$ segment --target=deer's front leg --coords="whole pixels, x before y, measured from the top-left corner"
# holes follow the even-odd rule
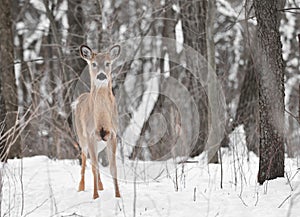
[[[89,150],[90,155],[91,159],[92,167],[93,178],[94,186],[93,195],[93,199],[95,199],[99,197],[98,190],[98,166],[97,157],[94,147],[90,147]]]
[[[116,135],[113,135],[110,142],[107,147],[107,152],[109,160],[110,171],[113,178],[115,191],[115,197],[121,197],[120,195],[118,183],[117,176],[116,159],[116,155],[115,157],[116,151],[117,142]]]
[[[100,176],[100,171],[98,171],[98,190],[103,190],[104,189],[103,186]]]

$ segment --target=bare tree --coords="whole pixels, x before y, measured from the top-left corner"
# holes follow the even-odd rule
[[[266,91],[258,92],[258,79],[260,79],[260,87],[269,85],[278,74],[268,76],[267,83],[262,77],[264,68],[268,68],[273,72],[276,64],[272,63],[269,67],[265,67],[265,63],[271,63],[271,57],[278,44],[268,45],[262,41],[258,47],[262,48],[259,54],[247,44],[248,36],[256,33],[256,21],[246,19],[253,16],[252,1],[197,1],[193,0],[185,1],[124,1],[114,0],[110,1],[96,0],[91,1],[73,0],[43,0],[46,10],[40,10],[35,2],[15,0],[11,3],[3,0],[1,24],[10,31],[1,31],[1,45],[0,108],[1,124],[7,123],[2,135],[14,126],[15,121],[8,121],[16,114],[18,102],[20,120],[31,120],[21,134],[23,153],[26,157],[42,153],[54,157],[75,157],[78,151],[73,152],[74,135],[72,131],[71,111],[70,106],[75,85],[84,64],[78,55],[79,44],[86,43],[99,51],[118,41],[131,41],[127,39],[152,35],[175,39],[182,23],[184,43],[200,53],[217,73],[226,96],[228,119],[228,134],[232,132],[231,128],[243,123],[249,150],[257,152],[259,135],[258,118],[262,119],[265,114],[261,112],[259,118],[258,97],[262,98]],[[147,90],[147,71],[160,71],[175,79],[187,89],[193,98],[199,114],[199,134],[193,127],[179,133],[189,133],[198,135],[190,150],[190,158],[199,155],[205,148],[210,121],[207,96],[200,81],[181,65],[168,60],[133,59],[117,67],[113,74],[113,84],[114,92],[119,101],[120,125],[119,138],[123,136],[131,124]],[[292,114],[288,116],[287,148],[291,157],[298,143],[298,130],[299,126],[294,117],[298,105],[298,65],[294,62],[298,55],[298,47],[292,46],[296,41],[296,28],[299,23],[299,19],[295,21],[297,25],[291,25],[290,16],[294,18],[298,15],[291,14],[282,19],[283,26],[288,26],[293,33],[291,37],[282,36],[282,41],[290,46],[283,46],[287,67],[286,82],[289,86],[286,99],[287,110]],[[168,139],[174,137],[174,124],[183,128],[178,118],[178,111],[172,102],[163,96],[159,96],[150,116],[160,113],[164,116],[168,128],[166,135],[154,146],[143,135],[156,136],[159,127],[155,125],[151,128],[151,120],[145,121],[138,144],[143,144],[143,149],[155,159],[161,156],[171,157],[170,149],[175,142]],[[259,17],[260,37],[259,42],[271,37],[273,23],[266,18],[270,10],[266,2],[256,0],[266,8],[256,11],[265,15]],[[157,52],[162,56],[172,54],[171,47],[161,45]],[[243,13],[234,13],[238,7],[250,14],[243,20],[237,20]],[[13,36],[14,50],[7,50],[6,53],[13,52],[10,56],[1,51],[10,45]],[[257,62],[256,56],[266,56],[264,65]],[[184,52],[177,51],[178,46],[174,46],[179,57],[184,62]],[[155,46],[146,45],[143,49],[150,53]],[[128,79],[136,79],[132,84],[134,88],[128,88]],[[137,146],[132,154],[142,158]],[[188,114],[187,119],[195,117],[194,112],[186,110]],[[294,7],[296,3],[288,2],[287,7]],[[13,73],[13,58],[17,64]],[[169,65],[168,70],[164,69],[164,64]],[[275,95],[274,91],[269,88],[269,92]],[[252,25],[248,30],[244,25]],[[276,10],[282,9],[276,4]],[[9,44],[4,42],[10,38]],[[165,90],[162,84],[160,90]],[[20,119],[26,113],[27,117]],[[261,140],[266,140],[264,134]],[[276,16],[271,14],[270,19]],[[175,93],[175,88],[170,92]],[[182,97],[179,92],[178,98]],[[278,97],[267,97],[274,99]],[[233,119],[237,120],[232,124]]]
[[[1,139],[4,132],[5,121],[6,113],[5,103],[2,89],[2,71],[1,69],[0,80],[0,135]],[[6,159],[5,154],[6,151],[5,144],[4,140],[1,140],[0,145],[0,157],[1,161],[2,159],[4,160]]]
[[[8,153],[8,157],[20,157],[21,149],[19,141],[14,141],[17,134],[16,129],[16,124],[18,108],[17,101],[17,91],[15,75],[14,68],[14,46],[13,42],[12,21],[11,8],[12,10],[12,1],[6,0],[1,0],[0,5],[0,40],[1,44],[0,57],[0,63],[1,67],[0,71],[1,83],[1,104],[6,106],[1,106],[2,112],[1,110],[1,114],[6,114],[4,121],[2,116],[0,121],[5,123],[5,126],[3,134],[0,134],[2,138],[0,143],[1,149],[1,160],[3,157],[7,157],[4,152]]]
[[[144,122],[140,134],[140,136],[131,154],[130,158],[134,159],[137,157],[141,159],[145,159],[144,152],[145,149],[149,150],[151,160],[166,159],[172,157],[172,151],[171,151],[175,144],[174,137],[175,139],[174,131],[175,125],[171,123],[176,122],[176,117],[174,107],[172,103],[167,97],[162,94],[160,94],[150,114],[148,119]],[[165,9],[161,16],[164,18],[160,25],[153,25],[152,29],[158,35],[169,38],[175,39],[175,27],[177,19],[176,12],[172,8],[172,1],[166,1],[165,5],[160,5]],[[166,119],[167,131],[161,138],[156,138],[159,133],[158,133],[161,129],[157,124],[156,130],[150,127],[151,116],[156,114],[161,114]],[[160,60],[155,67],[159,68],[161,73],[165,73],[164,60]],[[168,62],[170,69],[170,75],[176,77],[175,69],[175,64],[170,61]],[[159,93],[162,93],[165,89],[165,83],[167,83],[167,79],[163,80],[160,80],[159,89]],[[162,45],[163,49],[156,52],[162,52],[162,56],[169,52],[175,52],[167,49],[163,43]],[[146,139],[146,134],[151,134],[150,139]],[[147,146],[142,148],[143,143],[147,143]],[[156,16],[160,16],[157,13]],[[162,26],[160,28],[156,26]]]
[[[68,118],[64,123],[63,127],[68,129],[68,133],[73,140],[74,141],[70,141],[75,147],[79,149],[79,146],[76,135],[74,131],[73,115],[71,109],[71,104],[80,93],[76,92],[75,88],[77,84],[80,80],[78,79],[80,75],[83,71],[85,67],[85,63],[79,56],[79,47],[85,43],[85,26],[84,5],[82,0],[76,0],[74,1],[68,0],[68,9],[67,14],[69,27],[69,31],[68,35],[67,42],[68,49],[70,53],[66,61],[68,67],[66,71],[67,80],[72,82],[68,90],[69,94],[65,95],[67,97],[66,102],[66,114]],[[80,156],[79,150],[78,151],[78,155]],[[80,162],[81,164],[81,157]]]
[[[285,1],[281,0],[277,0],[272,2],[267,0],[254,0],[253,3],[257,20],[257,33],[259,46],[258,47],[259,52],[257,55],[261,56],[260,69],[258,73],[259,83],[259,132],[260,136],[259,153],[259,164],[258,183],[263,184],[265,180],[268,180],[284,176],[284,64],[283,62],[279,28],[281,16],[279,10],[283,8]]]
[[[207,59],[207,50],[208,52],[207,43],[207,13],[208,1],[204,0],[205,1],[180,1],[181,12],[182,22],[182,26],[184,39],[184,43],[190,46],[201,54],[205,58]],[[197,104],[199,116],[199,120],[200,128],[198,138],[193,148],[192,146],[190,156],[194,157],[200,154],[204,149],[207,141],[208,135],[208,101],[207,96],[201,83],[190,73],[188,73],[187,76],[188,83],[186,85],[190,92],[193,93],[193,96]],[[208,67],[208,66],[203,66],[203,68]]]
[[[259,146],[258,123],[258,76],[257,74],[259,70],[255,63],[259,60],[260,57],[255,55],[256,51],[255,47],[257,47],[257,32],[256,26],[251,24],[247,20],[243,25],[244,33],[243,54],[245,60],[245,64],[239,66],[239,70],[244,75],[242,83],[235,117],[235,121],[233,123],[233,129],[239,125],[243,124],[245,132],[246,140],[246,144],[248,151],[252,151],[258,155],[259,153]],[[244,13],[247,18],[253,15],[254,11],[251,2],[246,1],[244,7],[245,12]]]
[[[85,64],[83,60],[79,57],[79,47],[85,42],[84,33],[85,29],[84,26],[84,14],[83,9],[84,11],[82,0],[78,0],[74,1],[68,0],[68,12],[67,12],[69,28],[67,43],[70,52],[70,56],[67,60],[68,68],[69,69],[67,73],[68,79],[69,80],[77,79],[75,78],[80,75],[83,70],[85,66]]]
[[[216,0],[208,0],[208,5],[206,22],[207,38],[206,36],[207,42],[207,57],[209,68],[210,66],[215,74],[216,71],[215,48],[214,35],[214,27],[216,8]],[[218,152],[219,144],[213,144],[213,146],[212,147],[208,147],[208,163],[218,163]],[[211,124],[213,123],[208,122]]]
[[[254,61],[250,55],[249,58],[245,66],[246,68],[244,79],[241,89],[241,94],[240,94],[234,127],[244,123],[244,128],[246,136],[246,140],[248,151],[252,151],[258,155],[259,147],[258,148],[259,141],[257,128],[258,122],[258,91],[257,72],[255,66]]]

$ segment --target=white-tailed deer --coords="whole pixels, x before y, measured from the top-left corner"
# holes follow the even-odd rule
[[[117,132],[117,109],[114,96],[112,92],[112,87],[111,64],[120,55],[120,46],[118,45],[111,47],[109,51],[105,53],[94,53],[87,45],[82,45],[80,48],[80,56],[88,63],[90,76],[90,92],[81,94],[74,103],[73,106],[75,118],[75,124],[77,135],[79,140],[79,144],[82,150],[82,160],[81,179],[78,191],[83,191],[85,187],[84,179],[87,154],[89,153],[91,159],[94,185],[93,199],[99,198],[98,190],[103,190],[103,186],[100,178],[100,174],[98,166],[98,153],[106,147],[110,166],[110,171],[113,178],[116,197],[120,197],[120,195],[117,178],[116,159],[115,155],[117,146],[117,140],[116,136]]]

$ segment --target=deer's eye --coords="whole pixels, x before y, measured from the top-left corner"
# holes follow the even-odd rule
[[[105,65],[107,67],[111,66],[110,65],[110,62],[106,62]]]
[[[97,66],[97,63],[93,62],[92,65],[94,68]]]

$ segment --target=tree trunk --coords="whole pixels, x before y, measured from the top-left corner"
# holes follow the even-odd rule
[[[182,22],[184,39],[184,43],[190,46],[201,54],[205,58],[207,59],[207,39],[206,28],[207,10],[207,6],[208,2],[206,0],[202,1],[180,1],[180,4],[182,12]],[[203,88],[201,88],[201,83],[193,77],[192,73],[188,73],[188,84],[187,89],[192,93],[195,100],[197,104],[199,116],[199,122],[200,126],[199,135],[197,141],[193,147],[191,147],[191,151],[190,156],[193,157],[197,156],[202,153],[205,147],[207,141],[208,135],[208,100]]]
[[[15,74],[14,69],[14,47],[13,43],[12,20],[11,11],[12,5],[12,1],[8,0],[1,0],[0,5],[0,29],[1,27],[0,36],[1,49],[0,52],[0,63],[1,67],[0,71],[1,83],[1,87],[2,89],[0,93],[2,94],[1,100],[2,100],[1,107],[4,110],[2,114],[6,114],[5,121],[5,125],[4,132],[0,133],[1,137],[4,133],[8,133],[7,134],[4,139],[1,139],[1,159],[8,157],[10,158],[15,157],[20,157],[21,151],[21,147],[19,141],[15,139],[17,135],[17,131],[15,131],[17,114],[18,110],[17,99],[17,91]],[[4,150],[8,153],[8,156],[2,155]],[[4,109],[2,106],[5,105]]]
[[[254,0],[254,7],[257,20],[257,30],[259,46],[258,49],[261,52],[257,55],[261,56],[260,70],[258,74],[259,80],[259,132],[260,136],[259,155],[259,162],[258,183],[263,184],[265,180],[268,180],[284,176],[284,65],[283,61],[279,29],[280,21],[280,14],[279,9],[283,8],[285,2],[281,0],[272,1],[264,0]]]
[[[142,145],[145,141],[147,144],[147,150],[149,150],[151,160],[162,160],[169,159],[172,155],[172,149],[175,145],[174,136],[173,134],[175,126],[171,124],[175,120],[174,112],[171,112],[173,104],[165,95],[159,94],[158,98],[150,114],[148,119],[144,123],[141,131],[140,136],[131,154],[130,159],[140,158],[144,160],[145,156],[143,156],[144,151]],[[168,38],[175,39],[175,33],[176,15],[170,6],[171,1],[167,1],[163,15],[164,18],[162,32],[161,31],[162,36]],[[167,127],[167,132],[156,142],[154,142],[159,130],[160,130],[158,126],[156,129],[151,129],[150,124],[150,117],[156,114],[161,114],[166,120]],[[168,81],[161,79],[159,87],[160,93],[166,88],[163,83]],[[169,60],[170,75],[173,76],[174,74],[174,64]],[[158,67],[161,69],[161,73],[165,73],[164,64],[164,60],[161,60]],[[151,134],[151,139],[144,139],[147,132]],[[176,52],[174,51],[166,50],[162,50],[163,54],[162,56],[169,52]]]
[[[80,75],[82,71],[86,65],[84,61],[79,56],[79,52],[78,50],[80,46],[84,43],[84,21],[82,4],[82,0],[76,0],[74,1],[68,0],[68,13],[67,11],[69,26],[70,26],[69,30],[68,39],[68,45],[71,52],[71,57],[68,61],[68,65],[70,66],[71,70],[67,73],[70,78],[73,79],[78,75],[80,76]],[[78,57],[79,58],[74,58],[74,57]]]
[[[4,130],[5,122],[6,113],[5,102],[2,89],[2,71],[0,71],[1,72],[0,77],[0,136],[1,140],[0,143],[0,161],[6,160],[6,156],[5,154],[6,150],[5,145],[5,140],[2,139],[2,137],[5,132]]]
[[[211,67],[214,73],[216,72],[215,53],[214,30],[215,16],[216,4],[216,0],[208,0],[206,24],[207,35],[206,40],[207,38],[207,58],[208,66]],[[213,144],[213,146],[209,147],[208,148],[208,163],[218,163],[218,154],[219,144]],[[212,123],[209,122],[209,127]],[[214,94],[216,93],[212,93],[210,94]]]
[[[81,93],[77,93],[75,89],[76,84],[80,81],[79,77],[83,71],[86,65],[85,61],[79,56],[79,47],[85,42],[84,35],[84,16],[83,11],[82,0],[78,0],[74,1],[68,0],[68,20],[70,28],[69,27],[68,42],[68,46],[70,50],[70,57],[67,61],[69,68],[67,72],[68,80],[75,81],[71,83],[71,89],[72,93],[69,96],[68,101],[67,99],[68,105],[66,109],[69,117],[68,120],[68,126],[71,132],[74,130],[72,120],[72,114],[71,110],[70,105]],[[75,134],[70,135],[75,138]]]
[[[233,128],[243,123],[246,136],[246,143],[248,151],[253,151],[257,156],[259,152],[259,137],[257,129],[258,119],[258,89],[257,74],[253,59],[249,56],[249,60],[246,65],[246,72],[242,86],[236,116],[235,122]]]

